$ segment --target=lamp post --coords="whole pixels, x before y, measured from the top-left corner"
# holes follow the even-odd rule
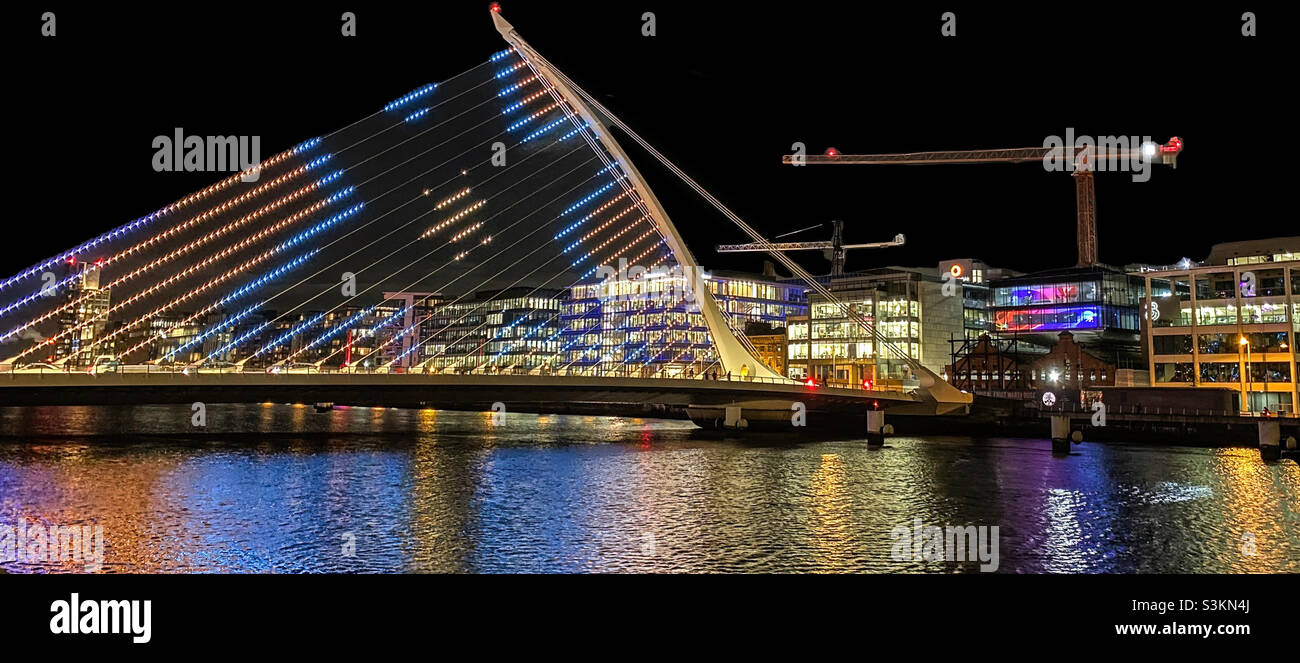
[[[1284,352],[1289,351],[1289,346],[1287,342],[1283,341],[1280,346],[1280,349]],[[1291,407],[1291,414],[1294,415],[1297,413],[1297,404],[1295,403],[1294,398]],[[1300,378],[1295,375],[1293,370],[1293,374],[1291,378],[1294,387],[1294,382]],[[1279,417],[1282,413],[1282,409],[1279,405]],[[1293,368],[1296,364],[1293,360],[1292,364]]]
[[[1246,357],[1245,367],[1247,387],[1246,396],[1246,406],[1245,410],[1249,413],[1251,410],[1249,399],[1253,388],[1253,377],[1251,374],[1251,362],[1250,345],[1248,340],[1244,335],[1239,337],[1239,348],[1245,347]]]

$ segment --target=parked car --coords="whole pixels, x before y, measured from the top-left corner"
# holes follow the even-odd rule
[[[117,372],[122,364],[114,355],[108,354],[97,356],[93,361],[87,371],[88,373],[97,374],[112,372]]]
[[[61,373],[66,372],[64,368],[45,362],[36,362],[15,367],[12,372],[20,374],[43,373]]]
[[[241,368],[233,362],[225,361],[214,361],[198,367],[194,369],[189,369],[190,372],[195,372],[203,374],[213,374],[236,373],[240,372]]]
[[[308,363],[294,362],[286,364],[277,364],[268,368],[267,372],[273,374],[296,374],[315,373],[320,371],[314,364]]]

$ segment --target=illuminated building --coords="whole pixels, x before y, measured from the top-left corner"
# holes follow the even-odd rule
[[[1300,237],[1217,244],[1203,265],[1186,261],[1178,265],[1133,273],[1144,285],[1143,345],[1147,350],[1152,387],[1227,387],[1240,391],[1243,410],[1295,413],[1298,400],[1296,382],[1297,336],[1300,332]]]
[[[1067,330],[1059,332],[1057,343],[1049,348],[1033,343],[1022,343],[1015,337],[997,338],[986,335],[964,343],[962,348],[954,348],[954,361],[942,374],[956,387],[978,393],[996,391],[1048,390],[1057,393],[1117,386],[1146,386],[1145,370],[1139,371],[1119,367],[1112,356],[1076,342],[1074,334]]]
[[[381,316],[374,307],[347,306],[325,314],[322,321],[323,333],[301,349],[296,361],[319,363],[324,369],[351,365],[353,359],[366,356],[374,349],[375,343],[374,331]]]
[[[997,329],[993,320],[991,280],[1022,275],[1018,272],[989,266],[981,261],[973,259],[955,259],[940,262],[938,268],[939,278],[953,289],[960,282],[961,291],[964,337],[968,339],[977,339],[982,335],[993,332]]]
[[[188,357],[190,363],[198,364],[205,361],[218,362],[236,362],[250,355],[270,337],[265,333],[271,321],[277,314],[273,311],[266,311],[251,314],[230,322],[223,328],[213,331],[209,328],[205,333],[211,332],[202,342],[201,354],[198,358]],[[242,346],[235,341],[243,339],[247,344]],[[176,357],[177,362],[186,361],[186,357]]]
[[[300,361],[296,353],[324,331],[322,323],[324,316],[323,311],[310,311],[286,316],[275,321],[263,331],[257,341],[249,343],[243,347],[248,352],[247,356],[251,358],[247,365],[254,367],[267,367],[277,364]]]
[[[1060,331],[1069,330],[1081,342],[1092,344],[1098,343],[1136,347],[1138,340],[1142,280],[1119,270],[1102,265],[1048,271],[999,279],[992,282],[993,322],[997,332],[1003,335],[1011,333],[1050,345]]]
[[[810,315],[791,316],[787,321],[785,346],[786,344],[787,360],[785,364],[785,376],[802,381],[808,379],[809,361],[811,351],[810,324]]]
[[[820,277],[821,281],[838,300],[871,323],[883,340],[937,373],[941,373],[950,360],[950,339],[966,336],[966,306],[980,295],[967,295],[964,285],[940,278],[938,269],[889,267],[855,272],[834,278]],[[788,376],[803,379],[810,377],[833,384],[860,385],[866,382],[880,386],[908,383],[915,378],[905,362],[892,352],[881,347],[879,340],[850,317],[839,305],[811,292],[808,296],[810,314],[807,319],[792,320],[787,331]],[[988,292],[981,284],[972,284],[981,292]]]
[[[687,377],[701,375],[719,368],[707,327],[694,298],[696,294],[683,275],[671,274],[581,284],[572,288],[568,299],[562,303],[561,359],[554,369],[559,373],[645,377]],[[806,315],[805,285],[781,282],[770,276],[760,276],[737,272],[720,272],[702,275],[734,333],[742,338],[747,324],[760,323],[782,329],[790,316]]]
[[[411,365],[430,372],[492,373],[545,372],[555,365],[559,342],[561,290],[519,286],[504,290],[481,291],[438,307],[425,319],[422,343]]]
[[[109,322],[107,314],[111,305],[111,287],[100,288],[100,270],[84,263],[77,263],[75,259],[69,263],[69,270],[75,273],[64,296],[67,303],[59,315],[59,339],[55,347],[54,359],[67,358],[67,364],[74,367],[91,365],[96,354],[111,354],[111,348],[91,347],[98,340],[104,338]]]
[[[425,292],[384,292],[384,301],[375,310],[387,323],[377,330],[377,343],[381,344],[382,350],[377,358],[372,357],[377,363],[388,364],[408,369],[419,362],[422,339],[426,330],[425,322],[442,301],[438,294]]]
[[[156,362],[169,354],[178,354],[176,361],[186,363],[193,359],[202,357],[201,348],[190,347],[182,349],[190,341],[200,334],[202,327],[194,322],[185,322],[187,315],[183,313],[176,316],[168,315],[159,315],[148,320],[145,324],[134,326],[117,338],[113,353],[125,353],[150,338],[152,342],[145,344],[145,350],[129,354],[129,360],[136,363]]]
[[[773,272],[763,276],[742,272],[719,270],[705,275],[712,293],[721,311],[730,317],[733,329],[744,329],[748,323],[760,323],[770,325],[774,328],[784,328],[789,317],[808,314],[806,287],[794,281],[779,281]]]
[[[785,330],[776,328],[767,323],[757,323],[751,322],[745,326],[745,338],[757,358],[768,367],[781,374],[786,376],[786,362],[787,344]]]

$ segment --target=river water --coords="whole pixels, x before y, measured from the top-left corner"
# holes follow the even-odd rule
[[[102,526],[104,572],[977,572],[981,562],[926,558],[919,542],[926,527],[982,527],[999,572],[1300,572],[1300,468],[1292,461],[1264,464],[1255,449],[1083,443],[1069,457],[1053,457],[1046,440],[899,435],[877,449],[858,439],[803,439],[784,436],[714,437],[683,421],[510,413],[495,423],[490,413],[343,407],[324,414],[297,405],[210,405],[203,428],[193,428],[188,407],[0,408],[0,526]],[[36,562],[11,556],[0,566],[11,572],[83,571],[75,562]]]

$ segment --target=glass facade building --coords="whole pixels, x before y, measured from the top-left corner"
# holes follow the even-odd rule
[[[909,358],[917,360],[938,374],[949,357],[949,339],[965,335],[964,292],[958,288],[945,295],[943,281],[932,271],[889,268],[852,273],[826,282],[827,287],[841,303],[873,326],[879,334],[879,339],[866,330],[837,303],[830,302],[817,293],[809,293],[809,316],[805,319],[792,319],[787,330],[788,377],[800,379],[812,378],[825,383],[859,386],[868,381],[876,387],[904,386],[915,378],[907,362],[881,344],[887,343]]]
[[[1135,274],[1144,281],[1144,336],[1153,386],[1226,387],[1240,392],[1243,411],[1295,413],[1297,401],[1296,338],[1300,331],[1300,260],[1295,259],[1297,252],[1272,249],[1253,255],[1233,255],[1225,264],[1154,270]]]
[[[629,376],[634,377],[692,377],[720,369],[708,330],[696,301],[694,288],[682,275],[667,275],[659,277],[586,283],[571,288],[568,299],[561,303],[559,361],[551,369],[560,374]],[[721,272],[702,276],[733,332],[745,342],[744,330],[747,323],[766,323],[775,328],[785,328],[788,318],[808,314],[804,286],[739,273]]]
[[[66,358],[67,365],[74,367],[89,366],[98,354],[112,354],[112,347],[103,347],[103,343],[95,343],[106,335],[109,325],[107,314],[111,305],[111,288],[100,286],[100,270],[89,269],[84,265],[69,265],[70,272],[75,270],[76,275],[64,298],[70,306],[59,315],[59,330],[62,336],[51,355],[40,359],[58,360]]]
[[[438,373],[548,373],[555,365],[560,344],[560,314],[563,291],[558,289],[517,287],[505,290],[482,291],[463,299],[436,306],[420,320],[421,340],[413,365],[415,370]]]
[[[1134,342],[1140,329],[1140,310],[1143,284],[1141,279],[1105,266],[1097,266],[1039,273],[998,280],[992,284],[993,325],[999,333],[1045,334],[1044,341],[1052,342],[1056,333],[1067,330],[1086,340],[1094,340],[1105,332],[1121,336],[1132,336]]]

